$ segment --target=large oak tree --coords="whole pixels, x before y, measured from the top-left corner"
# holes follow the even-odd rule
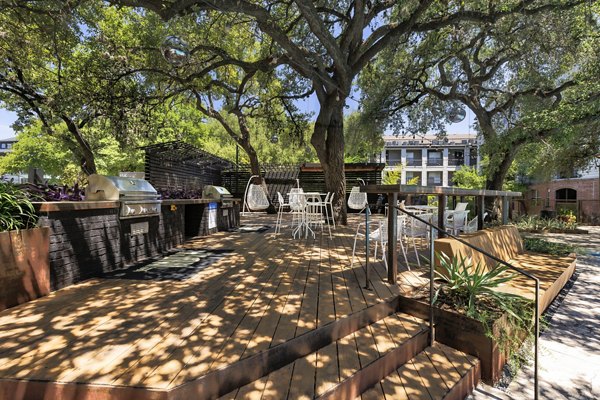
[[[592,130],[581,129],[583,124],[589,124],[599,119],[598,91],[595,77],[587,71],[598,63],[596,56],[589,51],[597,45],[598,27],[586,20],[589,9],[582,7],[559,13],[540,13],[534,16],[516,16],[502,20],[495,24],[472,22],[448,26],[412,45],[401,44],[386,51],[370,74],[364,74],[362,82],[367,105],[371,113],[382,110],[393,126],[413,132],[421,130],[426,131],[447,117],[455,106],[468,107],[476,117],[476,126],[485,143],[483,148],[488,157],[486,189],[501,190],[517,152],[527,144],[546,141],[571,133],[570,138],[580,143],[586,136],[598,134]],[[386,76],[382,85],[380,75]]]
[[[167,21],[182,15],[201,15],[208,10],[241,16],[249,31],[258,30],[273,40],[272,55],[275,59],[285,57],[285,65],[296,74],[304,79],[316,94],[320,106],[311,140],[324,170],[326,189],[336,193],[335,210],[342,222],[346,221],[345,192],[343,116],[344,105],[351,92],[356,77],[380,52],[389,46],[403,40],[417,40],[421,37],[442,28],[465,21],[478,21],[491,23],[516,14],[530,15],[550,9],[566,9],[585,0],[532,0],[491,2],[485,1],[437,1],[433,0],[409,1],[322,1],[316,2],[304,0],[264,1],[231,0],[213,1],[197,0],[177,1],[155,0],[116,0],[112,3],[145,8],[154,11]]]

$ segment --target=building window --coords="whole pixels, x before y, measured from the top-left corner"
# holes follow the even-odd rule
[[[428,153],[428,165],[433,166],[442,166],[443,164],[443,155],[441,151],[435,151],[429,150]]]
[[[420,166],[422,165],[421,152],[419,151],[407,151],[406,154],[406,160],[407,166]]]
[[[12,143],[7,143],[6,145],[6,149],[11,149],[12,147]]]
[[[406,183],[407,185],[410,181],[414,179],[415,180],[415,184],[419,185],[420,184],[421,174],[420,172],[411,171],[407,171],[406,174]]]
[[[577,191],[573,189],[568,188],[564,188],[562,189],[558,189],[555,194],[557,203],[558,202],[566,202],[570,203],[572,202],[576,202],[577,198]]]
[[[401,163],[401,151],[395,150],[389,150],[387,151],[386,152],[386,162],[388,166],[393,166],[400,165]]]
[[[0,143],[0,149],[6,149],[6,143]]]
[[[448,164],[452,166],[460,166],[465,164],[464,161],[464,151],[460,150],[453,150],[449,152]]]
[[[440,171],[429,171],[427,175],[427,185],[430,186],[438,186],[442,185],[442,172]]]
[[[470,150],[469,165],[474,166],[478,165],[477,164],[477,149],[476,147],[472,147]]]

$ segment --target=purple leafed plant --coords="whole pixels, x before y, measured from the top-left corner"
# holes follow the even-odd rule
[[[198,189],[157,189],[161,199],[198,199],[202,198],[202,191]]]
[[[62,186],[46,183],[42,184],[33,184],[29,183],[20,185],[20,187],[28,196],[33,201],[83,201],[85,198],[84,190],[79,188],[79,186],[76,182],[73,186],[64,185]]]

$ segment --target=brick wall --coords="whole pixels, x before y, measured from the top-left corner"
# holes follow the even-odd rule
[[[172,212],[169,206],[164,206],[160,217],[151,217],[122,220],[118,218],[118,209],[96,209],[50,212],[40,220],[40,224],[51,228],[49,257],[50,261],[51,289],[56,290],[115,269],[123,268],[127,265],[162,253],[182,243],[184,239],[184,208]],[[131,235],[131,223],[148,222],[148,233]]]
[[[208,212],[205,204],[162,204],[160,216],[125,219],[118,219],[118,208],[89,208],[73,209],[71,204],[67,207],[59,203],[49,211],[45,211],[39,225],[51,228],[49,243],[50,277],[51,290],[56,290],[93,277],[98,277],[105,273],[163,253],[183,243],[186,236],[203,236],[217,231],[207,229]],[[224,231],[239,225],[239,201],[224,216],[220,207],[217,211],[218,231]],[[148,223],[148,233],[138,234],[132,231],[132,224]]]
[[[564,179],[541,183],[531,185],[525,196],[529,215],[539,214],[541,210],[549,209],[552,210],[557,210],[556,194],[556,190],[568,188],[577,191],[577,202],[572,205],[577,211],[579,219],[584,222],[600,223],[599,181],[596,177],[592,179]],[[538,198],[534,199],[536,190]]]

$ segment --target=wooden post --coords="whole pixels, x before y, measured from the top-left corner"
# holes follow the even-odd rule
[[[442,230],[438,233],[438,237],[441,238],[445,237],[445,212],[447,197],[446,195],[442,194],[438,195],[438,219],[437,223],[438,227]]]
[[[398,221],[396,208],[397,204],[398,192],[388,193],[388,256],[388,282],[392,284],[396,284],[397,272],[398,268],[397,263],[397,225]]]
[[[509,197],[505,196],[502,196],[502,224],[504,225],[508,224],[509,210]]]
[[[477,196],[476,199],[477,208],[478,224],[477,230],[479,230],[483,229],[484,222],[485,198],[484,196]]]

